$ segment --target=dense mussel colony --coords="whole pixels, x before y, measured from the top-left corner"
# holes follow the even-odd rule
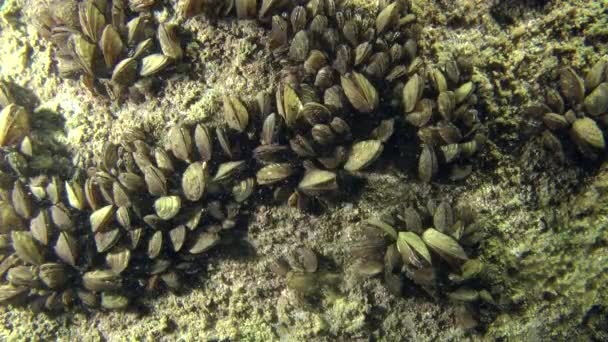
[[[454,209],[448,201],[443,201],[438,204],[433,200],[429,200],[425,206],[417,208],[409,206],[398,213],[384,215],[363,221],[363,236],[351,249],[353,255],[357,260],[355,264],[356,271],[364,276],[373,276],[383,274],[386,286],[394,294],[401,295],[408,282],[422,288],[433,298],[445,296],[454,301],[468,303],[483,303],[495,305],[491,292],[483,286],[484,265],[479,259],[470,256],[478,252],[475,248],[485,236],[475,223],[474,211],[468,206],[459,206]]]
[[[156,5],[156,0],[117,0],[113,1],[101,0],[74,1],[56,0],[48,0],[48,6],[35,4],[34,8],[40,9],[34,16],[34,23],[42,36],[48,38],[55,46],[54,52],[59,74],[63,77],[81,77],[82,83],[94,93],[104,93],[115,99],[120,99],[128,95],[134,98],[141,98],[158,89],[160,81],[158,77],[163,70],[182,59],[183,51],[173,26],[157,22],[150,10]]]
[[[476,99],[471,67],[464,58],[448,59],[439,68],[428,67],[418,55],[415,34],[408,26],[415,20],[405,1],[383,2],[375,19],[367,12],[341,6],[332,0],[288,1],[266,0],[259,5],[253,0],[222,1],[186,0],[179,4],[182,15],[228,15],[234,10],[238,18],[258,18],[263,25],[270,24],[270,46],[274,57],[284,65],[285,76],[273,94],[261,93],[250,103],[230,94],[223,98],[223,116],[226,126],[176,124],[169,129],[166,148],[150,141],[142,129],[127,130],[118,145],[107,143],[95,168],[79,170],[67,181],[57,176],[28,172],[27,128],[13,138],[8,128],[26,127],[11,104],[2,112],[3,144],[20,161],[3,163],[0,222],[3,254],[0,274],[7,274],[0,290],[0,302],[27,303],[37,310],[56,310],[79,303],[89,308],[123,309],[141,289],[180,289],[183,277],[197,273],[202,258],[243,219],[243,209],[258,186],[294,207],[305,209],[333,200],[347,188],[346,183],[377,160],[396,131],[419,150],[418,175],[426,183],[437,177],[441,165],[450,170],[450,179],[462,179],[472,171],[469,160],[485,143],[485,132],[475,108]],[[60,75],[81,75],[92,90],[103,84],[111,97],[118,98],[148,88],[159,71],[184,57],[174,27],[156,23],[151,11],[156,1],[86,1],[80,2],[50,1],[47,9],[36,17],[43,34],[55,43]],[[368,250],[360,267],[374,274],[384,272],[389,287],[401,264],[399,252],[412,280],[427,288],[435,280],[430,274],[446,263],[453,284],[465,284],[478,273],[481,264],[469,259],[460,245],[471,233],[464,219],[454,224],[450,206],[442,203],[432,212],[435,229],[413,224],[417,212],[406,211],[407,232],[397,232],[393,222],[369,221],[386,232],[391,242],[377,236],[365,241],[359,255]],[[303,250],[304,266],[279,267],[295,288],[327,279],[317,273],[314,252]],[[455,295],[489,298],[486,292],[463,286]],[[386,263],[379,264],[377,257],[386,255]],[[436,253],[442,261],[431,260]]]
[[[542,142],[546,149],[552,152],[559,161],[565,161],[567,153],[574,147],[585,158],[595,160],[604,155],[606,146],[604,136],[604,131],[608,121],[608,62],[605,57],[594,64],[583,79],[575,70],[569,67],[562,68],[559,72],[559,88],[561,92],[552,88],[547,88],[544,102],[531,105],[524,109],[524,115],[543,122]],[[565,147],[562,141],[567,142]]]

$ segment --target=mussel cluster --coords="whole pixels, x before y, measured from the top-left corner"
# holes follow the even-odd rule
[[[331,272],[319,266],[318,258],[315,252],[308,248],[302,247],[283,257],[276,259],[271,265],[271,270],[276,274],[280,276],[285,277],[288,288],[300,295],[305,297],[309,295],[312,296],[319,295],[323,289],[334,289],[339,285],[340,279],[339,274]]]
[[[438,172],[440,163],[453,165],[450,177],[455,180],[464,178],[471,172],[471,165],[463,163],[480,149],[486,138],[477,112],[472,106],[476,104],[475,86],[471,80],[471,67],[464,59],[447,61],[442,69],[425,67],[417,52],[415,34],[406,26],[415,19],[408,11],[407,2],[399,1],[382,4],[376,18],[371,18],[369,13],[342,7],[333,0],[315,0],[298,5],[275,1],[263,1],[259,12],[253,11],[251,17],[271,20],[270,47],[284,65],[285,77],[276,89],[274,107],[267,95],[262,94],[259,103],[265,117],[260,145],[253,153],[262,165],[257,174],[258,184],[272,185],[276,194],[290,194],[289,203],[304,207],[310,198],[333,196],[338,191],[341,170],[350,175],[368,167],[383,153],[385,143],[391,138],[399,122],[404,121],[416,127],[422,149],[419,159],[419,178],[429,182]],[[224,100],[228,121],[234,129],[243,130],[249,121],[234,119],[235,106]],[[189,1],[198,4],[204,9],[204,1]],[[237,13],[239,4],[256,2],[236,1]]]
[[[542,142],[544,147],[555,154],[559,160],[565,160],[566,152],[569,148],[564,148],[562,142],[574,143],[574,145],[583,157],[594,160],[604,155],[606,147],[604,136],[605,127],[608,123],[608,62],[606,58],[602,58],[590,68],[584,79],[578,75],[576,71],[569,67],[562,68],[559,72],[559,79],[560,91],[551,88],[547,89],[544,103],[531,105],[524,110],[524,114],[538,120],[542,120],[545,129],[542,134]]]
[[[479,300],[493,304],[492,294],[487,290],[482,288],[480,280],[484,270],[483,264],[480,260],[469,257],[475,251],[474,247],[482,240],[484,234],[475,224],[473,211],[468,207],[459,207],[456,211],[446,200],[438,204],[430,200],[425,207],[418,208],[408,207],[394,215],[385,215],[379,218],[372,218],[363,222],[363,239],[355,243],[351,250],[356,260],[353,265],[355,271],[364,276],[374,276],[383,273],[386,286],[392,293],[401,294],[405,285],[404,278],[420,287],[433,297],[446,296],[451,299],[464,302],[475,302]]]
[[[90,308],[121,309],[127,306],[131,298],[143,289],[151,291],[164,288],[179,290],[183,277],[196,272],[199,267],[197,260],[220,242],[221,235],[238,225],[242,203],[253,193],[255,178],[238,175],[245,170],[246,162],[224,157],[213,150],[212,134],[205,125],[197,125],[194,129],[177,124],[168,131],[169,149],[149,146],[143,131],[134,129],[125,134],[122,145],[105,145],[99,166],[83,172],[77,172],[72,179],[63,182],[56,176],[28,176],[7,172],[3,176],[12,178],[12,184],[3,184],[1,207],[2,247],[8,256],[2,262],[0,269],[6,276],[6,283],[0,286],[0,302],[27,302],[37,309],[56,310],[78,303]],[[223,149],[229,137],[218,128],[218,139]]]
[[[242,208],[258,185],[272,188],[275,199],[286,199],[290,205],[306,210],[315,201],[336,197],[345,178],[371,166],[379,157],[401,122],[415,126],[422,150],[419,160],[419,177],[428,182],[438,173],[439,163],[458,165],[477,151],[485,138],[474,105],[476,101],[470,70],[464,61],[447,61],[442,69],[426,69],[418,54],[413,32],[406,26],[414,20],[405,1],[383,2],[375,19],[366,12],[340,6],[332,0],[314,0],[299,2],[264,0],[259,9],[255,0],[209,1],[188,0],[181,3],[181,12],[187,17],[202,12],[225,16],[234,10],[239,18],[257,18],[271,24],[270,47],[285,66],[284,78],[273,94],[259,93],[254,105],[234,95],[223,96],[223,116],[226,126],[176,124],[168,130],[166,148],[151,143],[142,129],[127,130],[119,145],[106,144],[96,167],[78,171],[67,181],[53,175],[31,175],[23,146],[27,138],[4,135],[5,142],[22,146],[2,167],[0,207],[1,246],[7,256],[0,266],[0,275],[6,274],[6,281],[0,287],[0,302],[24,302],[39,310],[56,310],[79,303],[89,308],[122,309],[143,289],[180,289],[182,278],[197,271],[200,259],[237,225],[242,216]],[[87,0],[79,3],[56,0],[38,18],[43,33],[54,41],[62,75],[81,74],[89,85],[99,80],[113,97],[146,88],[156,73],[183,56],[172,27],[156,23],[149,10],[155,1],[119,1]],[[430,211],[436,227],[422,231],[422,220],[416,211],[406,211],[407,232],[398,233],[391,222],[369,221],[387,232],[389,239],[370,237],[360,251],[368,250],[360,269],[382,272],[393,282],[402,260],[408,275],[425,287],[437,282],[433,274],[454,270],[453,284],[468,283],[474,265],[458,242],[470,234],[468,220],[454,221],[449,204],[442,204]],[[315,253],[301,249],[298,263],[281,264],[278,273],[287,274],[289,286],[304,292],[335,280],[330,274],[318,273]],[[25,126],[10,105],[2,113],[13,127]],[[466,166],[453,176],[458,179],[467,174]],[[374,258],[386,254],[386,265]],[[439,268],[437,264],[447,263],[452,268]]]
[[[424,79],[417,74],[412,75],[403,88],[403,103],[406,121],[417,129],[417,135],[422,147],[418,165],[419,176],[423,181],[430,182],[438,172],[440,164],[450,165],[450,172],[449,176],[451,180],[459,180],[468,176],[472,169],[471,164],[466,161],[480,150],[486,139],[485,127],[481,123],[478,111],[473,107],[477,102],[477,98],[474,93],[476,85],[470,80],[472,70],[466,59],[462,58],[456,60],[449,58],[441,68],[430,68],[425,72],[432,86],[425,91]]]
[[[158,88],[159,80],[157,76],[170,65],[182,59],[183,53],[174,26],[157,22],[151,11],[156,4],[156,0],[87,0],[82,2],[61,0],[47,0],[32,5],[37,9],[33,16],[35,24],[42,36],[48,38],[56,48],[54,52],[59,74],[64,77],[82,77],[84,85],[95,93],[100,92],[108,94],[111,98],[120,99],[128,93],[137,98],[145,96]]]

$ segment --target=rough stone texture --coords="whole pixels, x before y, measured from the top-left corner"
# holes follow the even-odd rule
[[[557,1],[414,0],[412,10],[416,14],[422,54],[428,62],[440,62],[454,54],[472,58],[482,111],[491,131],[491,143],[477,164],[474,175],[462,183],[441,182],[432,186],[418,184],[413,169],[403,168],[401,162],[372,170],[363,191],[322,215],[313,217],[282,206],[268,205],[255,208],[245,240],[220,246],[210,256],[207,270],[187,293],[145,297],[140,310],[127,312],[72,312],[55,316],[35,315],[23,308],[0,306],[0,339],[83,340],[206,340],[221,339],[261,341],[277,340],[365,340],[371,336],[386,340],[460,340],[464,338],[522,340],[606,339],[608,235],[606,231],[608,168],[572,160],[562,165],[540,148],[536,138],[519,135],[518,126],[525,119],[518,114],[524,104],[539,99],[543,86],[553,86],[560,62],[585,72],[599,57],[608,54],[608,17],[605,4],[579,0]],[[40,39],[23,18],[24,0],[5,0],[0,3],[0,75],[19,89],[19,100],[35,113],[37,129],[65,154],[81,155],[80,165],[89,165],[107,139],[118,141],[122,128],[140,124],[161,139],[165,128],[176,121],[218,120],[219,98],[227,90],[250,99],[259,90],[270,90],[278,77],[278,65],[270,65],[269,52],[265,47],[265,31],[254,22],[221,21],[198,18],[184,22],[184,30],[192,36],[185,47],[193,61],[169,81],[159,97],[140,104],[127,103],[118,107],[91,95],[75,81],[57,78],[49,44]],[[494,293],[501,293],[498,313],[487,315],[481,332],[463,329],[466,316],[458,305],[442,300],[437,303],[412,286],[404,298],[394,298],[384,287],[380,279],[358,279],[350,273],[349,243],[357,238],[358,222],[379,212],[398,208],[403,202],[417,203],[430,197],[475,205],[478,223],[488,236],[480,248],[480,257],[488,266],[488,279]],[[310,246],[337,272],[343,272],[343,281],[338,292],[322,294],[316,307],[302,304],[268,268],[273,258],[291,250],[296,246]]]

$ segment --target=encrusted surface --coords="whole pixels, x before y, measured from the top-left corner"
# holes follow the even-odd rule
[[[413,1],[423,56],[438,63],[453,53],[470,56],[477,67],[474,75],[492,142],[472,177],[461,183],[447,183],[431,187],[417,183],[414,168],[386,167],[373,170],[360,197],[351,198],[321,216],[310,216],[282,206],[262,206],[254,210],[246,239],[235,246],[221,247],[210,255],[208,270],[188,293],[144,299],[142,311],[124,312],[70,313],[57,316],[35,315],[25,309],[0,306],[1,339],[18,339],[34,335],[42,339],[193,339],[272,340],[287,335],[295,340],[380,337],[385,339],[438,340],[458,339],[467,334],[459,306],[444,301],[437,303],[415,289],[402,298],[391,296],[378,279],[360,280],[349,274],[349,246],[358,222],[377,212],[398,207],[402,202],[431,196],[475,204],[480,224],[490,235],[481,247],[481,258],[489,265],[489,279],[511,299],[478,336],[490,339],[501,337],[515,340],[578,337],[604,339],[607,294],[606,173],[601,166],[571,161],[562,166],[534,140],[518,135],[521,106],[540,97],[542,85],[554,80],[557,66],[563,63],[585,71],[600,57],[608,53],[608,16],[602,2],[577,1],[436,1]],[[53,142],[84,158],[80,161],[88,166],[107,139],[117,140],[125,126],[142,125],[159,139],[169,124],[179,121],[217,120],[222,92],[238,93],[250,98],[258,91],[272,89],[279,67],[271,64],[265,45],[266,33],[253,22],[188,20],[183,28],[192,34],[185,50],[198,57],[168,83],[158,99],[115,107],[91,95],[75,81],[62,81],[55,75],[50,48],[23,19],[24,0],[4,0],[0,14],[0,76],[20,87],[20,99],[42,119],[34,125],[46,128]],[[325,293],[315,308],[304,307],[285,288],[285,284],[268,269],[271,260],[298,245],[310,247],[344,268],[346,275],[339,294]],[[60,118],[61,125],[48,125],[45,118]]]

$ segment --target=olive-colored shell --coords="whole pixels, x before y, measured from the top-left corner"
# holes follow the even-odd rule
[[[270,49],[275,49],[279,47],[285,46],[287,44],[288,36],[287,37],[288,29],[288,25],[287,21],[282,18],[282,17],[278,15],[274,15],[272,18],[272,24],[269,42]]]
[[[126,248],[115,248],[106,254],[106,263],[115,274],[119,274],[123,272],[128,266],[131,258],[131,251]]]
[[[198,124],[195,129],[194,134],[194,138],[196,147],[202,162],[203,161],[207,161],[211,160],[213,150],[212,145],[211,131],[203,124]]]
[[[257,13],[257,0],[235,0],[234,5],[236,9],[237,18],[241,19],[250,18],[254,18]]]
[[[57,242],[54,248],[55,254],[64,262],[72,266],[76,266],[78,259],[79,255],[78,248],[78,244],[76,240],[73,236],[66,232],[60,232]]]
[[[23,107],[13,104],[9,104],[0,111],[0,146],[5,146],[20,143],[23,138],[30,132],[30,120],[28,112]]]
[[[601,83],[606,79],[606,71],[608,66],[608,62],[604,57],[596,62],[588,72],[585,77],[585,88],[588,90],[593,90]]]
[[[38,243],[32,236],[29,232],[17,231],[13,231],[11,234],[11,238],[14,250],[18,257],[23,261],[30,264],[37,265],[41,265],[44,261],[44,251]]]
[[[583,149],[589,147],[601,150],[605,149],[605,141],[603,133],[594,120],[589,118],[582,118],[576,120],[572,125],[571,133],[573,138],[578,145]]]
[[[99,231],[95,233],[94,238],[96,247],[98,253],[104,253],[114,246],[118,241],[121,235],[121,230],[117,228],[108,229],[103,231]]]
[[[0,285],[0,303],[4,303],[13,300],[22,296],[26,294],[30,291],[28,287],[16,287],[12,285],[7,284],[5,285]]]
[[[162,51],[164,55],[174,60],[181,60],[183,56],[183,51],[181,47],[177,36],[175,27],[171,25],[165,24],[160,24],[158,27],[158,40]]]
[[[441,115],[445,121],[451,121],[452,119],[456,104],[456,98],[454,92],[450,91],[444,91],[446,92],[441,92],[438,96],[437,100],[438,110]]]
[[[70,183],[66,181],[65,184],[66,195],[69,203],[71,207],[80,210],[84,210],[86,206],[86,201],[82,185],[75,181]]]
[[[448,235],[442,233],[432,228],[428,228],[422,235],[422,240],[436,253],[447,261],[451,262],[454,261],[459,261],[463,262],[469,259],[468,258],[465,252],[458,242]]]
[[[15,286],[40,287],[40,282],[34,268],[30,266],[15,266],[8,270],[6,277],[6,279],[11,285]]]
[[[26,219],[31,218],[33,213],[33,206],[32,201],[25,189],[21,181],[15,181],[13,189],[11,193],[11,200],[14,209],[17,214]]]
[[[246,201],[252,194],[255,189],[256,182],[255,178],[251,177],[241,181],[233,186],[232,190],[232,194],[236,202],[240,203]]]
[[[58,205],[53,205],[50,209],[50,215],[52,221],[59,230],[66,231],[73,231],[76,227],[71,217],[67,208],[61,203],[57,204]]]
[[[307,102],[303,107],[300,114],[310,125],[323,124],[328,123],[332,117],[331,113],[328,108],[321,104],[313,102]]]
[[[450,205],[447,201],[442,201],[435,210],[433,214],[433,222],[435,229],[445,233],[448,233],[454,224],[454,215],[452,209]]]
[[[276,93],[277,105],[279,115],[284,119],[285,123],[288,127],[293,127],[299,118],[303,105],[299,97],[294,89],[290,85],[285,85],[283,89],[279,88]]]
[[[141,68],[139,72],[140,76],[145,77],[151,76],[156,74],[166,68],[171,62],[170,58],[162,54],[152,54],[143,58],[141,64]]]
[[[304,68],[307,73],[313,75],[317,74],[319,70],[327,65],[328,61],[326,54],[319,50],[312,50],[304,63]]]
[[[466,82],[456,89],[454,92],[456,104],[459,104],[463,102],[470,97],[473,93],[475,89],[475,85],[471,82]]]
[[[171,230],[170,229],[169,235],[172,247],[175,252],[179,252],[183,246],[186,240],[186,228],[184,225],[180,225],[175,228]]]
[[[99,291],[111,291],[118,290],[121,285],[121,277],[113,272],[109,270],[97,270],[86,272],[82,277],[82,284],[85,289],[96,292]]]
[[[103,31],[100,42],[99,42],[106,66],[108,69],[112,69],[120,59],[122,53],[124,49],[124,44],[117,29],[112,25],[107,25]]]
[[[167,184],[166,178],[162,172],[157,168],[151,165],[147,165],[143,171],[145,180],[149,193],[154,196],[163,196],[167,194]]]
[[[313,196],[322,194],[328,192],[334,191],[338,189],[337,177],[336,173],[330,171],[314,169],[307,172],[302,179],[298,185],[298,189],[304,193]]]
[[[169,137],[169,143],[170,149],[175,157],[179,159],[184,161],[189,162],[192,151],[192,138],[190,132],[190,130],[182,125],[175,125],[170,129],[168,133]]]
[[[163,220],[169,220],[176,216],[179,212],[181,208],[181,198],[178,196],[164,196],[156,199],[154,203],[154,207],[155,211],[159,218]]]
[[[341,76],[341,84],[346,96],[354,108],[363,113],[369,113],[373,111],[378,107],[379,101],[378,93],[372,83],[371,83],[361,74],[354,72],[351,75]]]
[[[107,292],[101,292],[101,306],[106,309],[111,310],[122,310],[126,308],[129,304],[129,300],[127,297],[113,293]]]
[[[316,153],[311,141],[307,138],[301,135],[297,135],[289,141],[292,151],[295,152],[299,156],[303,158],[307,158],[316,156]]]
[[[126,58],[119,62],[114,68],[112,75],[112,82],[124,86],[128,86],[132,85],[135,81],[139,72],[138,61],[133,58]]]
[[[329,125],[321,124],[317,124],[312,127],[311,131],[311,135],[316,143],[322,146],[331,146],[335,144],[336,137]]]
[[[80,25],[83,32],[90,40],[96,42],[100,40],[103,30],[106,25],[105,17],[101,10],[97,7],[95,1],[86,1],[79,4],[79,13]]]
[[[51,289],[60,289],[67,283],[68,279],[65,265],[60,263],[48,263],[40,265],[39,270],[39,276],[41,280],[45,285]]]
[[[412,232],[399,232],[396,245],[398,250],[403,258],[403,262],[418,268],[424,267],[426,265],[431,265],[432,261],[430,253],[427,247],[421,238],[416,234]]]
[[[182,177],[182,189],[183,193],[187,200],[192,201],[197,201],[201,199],[205,192],[208,176],[207,163],[203,162],[196,162],[189,165],[185,171]]]
[[[118,181],[127,191],[135,193],[144,189],[145,185],[144,179],[140,176],[134,173],[128,172],[121,172],[118,176]]]
[[[387,6],[381,11],[376,19],[376,30],[379,34],[384,32],[390,27],[395,24],[399,17],[399,8],[397,2],[394,2]]]
[[[376,140],[367,140],[358,142],[353,145],[347,161],[344,166],[344,169],[348,171],[353,172],[361,170],[371,165],[381,154],[383,150],[383,145],[380,141]]]
[[[546,113],[543,117],[543,121],[545,125],[548,128],[553,131],[558,131],[566,128],[570,126],[570,124],[567,120],[564,115],[562,115],[555,113]]]
[[[437,174],[438,170],[438,161],[435,152],[432,147],[424,144],[420,157],[418,167],[418,173],[421,180],[428,183]]]
[[[246,164],[244,160],[239,161],[233,161],[227,162],[220,164],[217,171],[215,177],[214,175],[213,181],[223,181],[231,178],[243,170]]]
[[[158,257],[159,256],[163,246],[163,235],[162,231],[156,231],[152,236],[148,243],[147,253],[149,258],[154,259]]]
[[[592,116],[597,116],[608,113],[608,81],[600,84],[585,98],[584,103],[586,113]]]
[[[404,107],[404,112],[409,113],[413,111],[421,97],[424,87],[424,81],[419,75],[415,74],[408,81],[404,87],[403,92],[402,99]]]
[[[104,230],[113,218],[116,207],[112,205],[107,205],[95,211],[91,214],[89,219],[91,227],[92,232],[96,232]]]
[[[560,84],[562,93],[567,100],[575,104],[582,103],[585,95],[585,87],[583,79],[570,67],[565,67],[560,72]]]
[[[199,254],[204,252],[210,249],[218,243],[220,239],[219,235],[212,233],[205,232],[201,232],[193,238],[193,242],[192,246],[188,249],[189,253],[194,254]]]
[[[30,222],[30,230],[32,237],[42,244],[46,246],[50,241],[52,233],[52,228],[50,224],[50,221],[47,210],[41,210]]]
[[[285,163],[279,164],[271,164],[264,167],[259,170],[256,174],[257,183],[261,185],[265,185],[277,183],[282,181],[290,177],[295,171],[293,167],[289,164]]]
[[[289,51],[289,57],[297,62],[304,62],[309,54],[310,44],[309,38],[307,32],[302,30],[297,32],[294,37],[291,44]]]
[[[239,132],[243,132],[247,127],[249,123],[249,114],[247,109],[243,103],[237,97],[233,96],[224,96],[223,100],[224,112],[224,116],[229,127]]]

